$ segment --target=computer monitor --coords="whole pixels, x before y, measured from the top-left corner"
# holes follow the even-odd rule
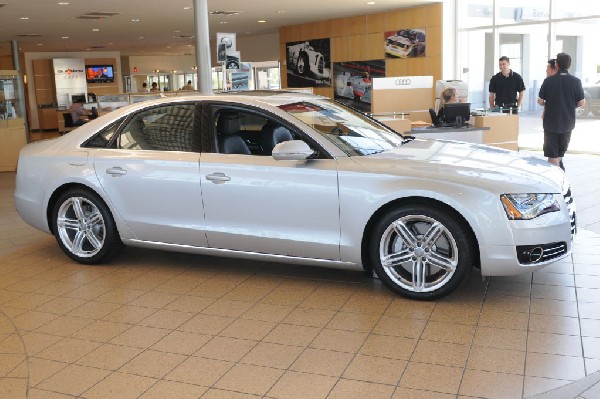
[[[458,102],[456,103],[449,103],[445,104],[443,112],[444,116],[444,121],[447,123],[454,124],[457,126],[463,126],[470,118],[470,103],[464,103]]]

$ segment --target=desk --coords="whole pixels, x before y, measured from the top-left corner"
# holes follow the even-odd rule
[[[431,127],[407,131],[403,134],[407,135],[432,139],[441,139],[462,141],[471,143],[482,144],[484,143],[484,132],[491,129],[488,127],[475,127],[471,126],[456,128],[458,127]]]
[[[488,127],[489,129],[485,133],[483,137],[483,143],[489,145],[512,150],[518,150],[518,145],[519,123],[518,115],[498,113],[488,113],[488,115],[482,116],[471,116],[471,123],[477,127]]]

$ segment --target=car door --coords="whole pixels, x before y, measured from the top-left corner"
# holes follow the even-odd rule
[[[206,247],[207,243],[204,228],[199,169],[200,147],[194,122],[195,105],[178,103],[155,107],[141,111],[131,117],[118,134],[117,148],[100,150],[94,158],[95,171],[100,183],[120,215],[127,223],[133,233],[139,240]]]
[[[202,151],[200,162],[201,185],[205,212],[205,226],[209,246],[215,248],[301,257],[338,260],[340,234],[337,169],[336,160],[327,158],[298,161],[277,161],[269,154],[261,153],[261,147],[254,144],[261,139],[252,140],[252,135],[262,135],[267,127],[266,120],[271,117],[254,111],[235,110],[239,113],[241,134],[250,149],[250,154],[212,152]],[[220,109],[214,113],[213,134],[221,134],[218,119],[231,110]],[[261,120],[265,128],[258,127],[256,120]],[[296,139],[301,138],[299,132],[292,132]]]

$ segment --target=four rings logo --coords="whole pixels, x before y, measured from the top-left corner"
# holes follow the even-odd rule
[[[407,86],[411,84],[411,79],[405,78],[401,79],[396,79],[395,81],[395,85],[398,86]]]

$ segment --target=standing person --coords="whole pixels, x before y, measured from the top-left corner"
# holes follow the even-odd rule
[[[491,78],[489,85],[489,100],[490,108],[496,107],[508,108],[502,112],[518,113],[520,107],[524,97],[525,86],[522,77],[517,73],[510,69],[510,61],[508,57],[503,56],[499,58],[499,65],[500,71]]]
[[[565,53],[558,53],[556,60],[558,70],[556,74],[546,78],[542,84],[539,93],[538,104],[544,107],[543,125],[544,131],[544,142],[543,146],[544,156],[548,157],[548,162],[565,169],[562,159],[568,148],[572,131],[575,125],[576,115],[576,109],[585,105],[584,93],[581,81],[568,73],[571,63],[571,56]]]
[[[549,77],[555,75],[558,71],[556,64],[556,59],[550,59],[547,64],[546,71],[547,77]]]
[[[140,91],[141,92],[148,92],[148,90],[147,83],[145,82],[142,83],[142,87]]]

